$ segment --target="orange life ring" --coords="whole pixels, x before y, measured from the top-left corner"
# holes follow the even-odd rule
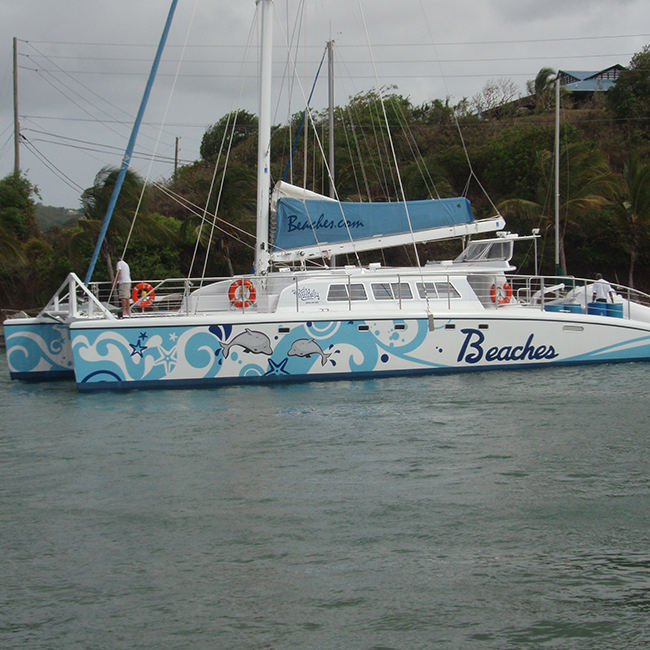
[[[503,304],[510,302],[513,294],[512,290],[509,284],[506,281],[502,286],[492,285],[490,294],[492,301],[496,303]]]
[[[140,282],[132,289],[132,298],[134,303],[138,306],[145,308],[151,305],[155,297],[155,292],[152,286],[145,282]]]
[[[251,307],[255,303],[256,297],[256,290],[251,280],[241,279],[233,282],[230,286],[228,293],[229,300],[234,307],[238,309]]]

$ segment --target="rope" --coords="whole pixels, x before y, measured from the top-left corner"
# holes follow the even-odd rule
[[[396,170],[398,170],[398,164],[397,157],[385,107],[382,90],[379,85],[378,76],[371,47],[372,46],[368,45],[372,62],[374,75],[377,82],[378,92],[381,102],[382,111],[387,131],[388,139],[393,160]],[[398,172],[397,177],[399,185],[400,196],[403,203],[411,236],[413,241],[414,252],[418,268],[421,268],[421,265],[413,231],[405,193],[401,176]],[[368,32],[362,5],[360,0],[359,1],[359,8],[361,13],[366,39],[369,45]]]
[[[291,64],[291,69],[298,82],[299,89],[303,96],[303,100],[306,107],[305,111],[312,125],[314,133],[314,139],[318,146],[330,184],[334,186],[330,168],[329,167],[322,143],[316,128],[311,109],[297,72],[297,64],[289,51],[287,66]],[[334,197],[338,203],[344,222],[348,237],[353,246],[353,251],[358,264],[361,265],[360,259],[358,253],[354,247],[354,239],[348,225],[348,221],[345,217],[345,214],[336,188],[334,187]],[[320,247],[321,245],[317,237],[316,232],[312,227],[316,241],[316,245]],[[289,50],[286,36],[282,30],[281,32],[287,46],[287,50]],[[310,225],[314,225],[308,212]],[[326,249],[323,247],[322,253],[325,257]]]
[[[206,253],[201,277],[205,278],[210,249],[217,219],[216,215],[220,206],[225,178],[233,142],[238,113],[234,109],[235,103],[233,99],[231,106],[214,168],[205,204],[201,216],[201,220],[188,275],[191,276],[198,253],[202,231],[207,219],[209,205],[212,195],[220,162],[223,154],[224,146],[229,129],[231,116],[234,116],[224,164],[219,192],[217,197],[213,219],[210,223],[211,229],[206,249]],[[243,93],[244,79],[243,69],[252,49],[253,37],[257,20],[257,8],[256,13],[252,21],[244,54],[240,66],[240,73],[239,77],[242,81],[237,102],[241,106],[241,98]],[[222,233],[227,234],[225,229],[218,228]]]
[[[195,0],[195,4],[188,27],[171,88],[163,117],[156,141],[150,159],[148,168],[134,215],[124,246],[122,256],[124,257],[126,253],[135,224],[151,174],[151,172],[163,130],[165,125],[171,102],[179,75],[181,66],[184,60],[184,56],[187,49],[187,45],[196,13],[199,0]],[[131,166],[129,161],[129,168]]]
[[[470,172],[470,174],[465,187],[463,196],[467,195],[472,177],[476,181],[479,187],[497,215],[500,213],[474,171],[469,155],[467,147],[458,118],[456,111],[452,111],[453,118],[459,135],[465,156]],[[446,96],[450,97],[446,76],[442,67],[440,58],[438,54],[433,35],[423,3],[423,0],[419,0],[419,2],[431,43],[435,53],[436,60],[446,92]]]

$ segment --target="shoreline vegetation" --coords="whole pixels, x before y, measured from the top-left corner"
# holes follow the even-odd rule
[[[495,91],[488,83],[482,94],[455,104],[437,99],[420,106],[391,90],[380,93],[373,90],[349,99],[347,105],[335,109],[336,186],[341,201],[400,201],[395,170],[380,162],[385,156],[386,125],[379,118],[378,103],[383,100],[407,200],[468,196],[477,219],[493,215],[495,206],[505,216],[508,231],[526,234],[539,227],[539,273],[554,274],[554,201],[555,75],[544,68],[529,86],[530,95],[489,107]],[[610,279],[650,293],[650,46],[646,46],[620,74],[616,83],[608,92],[594,92],[584,100],[569,92],[561,95],[560,164],[560,245],[562,270],[571,275],[593,278],[598,271]],[[204,133],[199,160],[181,167],[163,183],[147,185],[133,171],[127,174],[92,280],[112,280],[115,263],[127,240],[136,208],[139,213],[126,254],[135,278],[183,277],[204,266],[208,276],[221,276],[250,271],[255,224],[257,117],[244,110],[220,118]],[[98,171],[94,185],[81,193],[79,211],[38,205],[38,191],[25,174],[0,179],[0,311],[40,310],[71,271],[84,276],[117,175],[116,169],[104,168]],[[293,182],[325,195],[329,192],[326,167],[316,160],[314,143],[300,139],[296,149]],[[272,138],[272,178],[279,181],[287,164],[302,115],[296,113],[290,125],[275,126]],[[210,240],[191,206],[204,206],[214,177],[222,192],[217,210],[214,196],[206,209],[217,213],[218,229]],[[461,252],[456,241],[417,246],[420,260],[449,259]],[[411,265],[412,250],[398,248],[383,252],[382,265]],[[535,261],[531,251],[523,251],[514,261],[521,273],[532,273]],[[217,162],[225,133],[233,135],[228,170]],[[328,115],[315,112],[313,125],[324,142],[328,137]],[[310,161],[309,179],[302,179],[304,157]],[[360,256],[363,263],[378,261],[371,251]]]

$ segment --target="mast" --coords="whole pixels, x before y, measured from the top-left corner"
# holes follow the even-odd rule
[[[334,62],[333,45],[334,41],[330,40],[327,44],[328,58],[328,105],[329,127],[329,150],[330,198],[336,198],[335,183],[335,150],[334,117]],[[336,267],[336,256],[332,254],[329,260],[330,268]]]
[[[555,141],[555,273],[560,275],[560,229],[560,170],[560,82],[559,74],[556,80],[556,108]]]
[[[153,84],[171,25],[172,20],[178,0],[172,0],[166,23],[162,34],[139,109],[123,159],[121,167],[113,190],[96,245],[84,282],[85,286],[89,284],[116,204],[131,158],[140,126]]]
[[[258,149],[257,186],[257,220],[255,266],[255,274],[264,275],[269,271],[269,238],[270,164],[271,115],[271,99],[273,18],[272,13],[272,0],[256,0],[257,4],[261,5],[260,82],[259,90],[260,94]]]
[[[327,41],[328,59],[328,105],[329,127],[329,161],[330,183],[330,198],[335,198],[334,167],[335,162],[334,131],[334,75],[333,40]]]
[[[18,77],[17,54],[17,38],[13,37],[13,92],[14,114],[14,149],[15,153],[14,166],[14,174],[17,178],[20,173],[20,164],[19,157],[20,149],[19,145],[20,137],[19,123],[18,106]]]

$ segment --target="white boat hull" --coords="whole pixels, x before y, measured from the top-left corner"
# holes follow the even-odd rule
[[[83,391],[113,389],[184,387],[243,383],[345,379],[406,374],[441,373],[495,369],[526,368],[551,365],[601,363],[650,359],[650,324],[604,316],[557,314],[539,310],[509,309],[489,313],[435,316],[431,331],[429,318],[401,314],[397,317],[370,318],[349,314],[347,318],[322,320],[323,313],[313,315],[315,320],[264,320],[236,318],[226,321],[208,317],[124,320],[112,324],[80,321],[72,324],[70,330],[77,386]]]

